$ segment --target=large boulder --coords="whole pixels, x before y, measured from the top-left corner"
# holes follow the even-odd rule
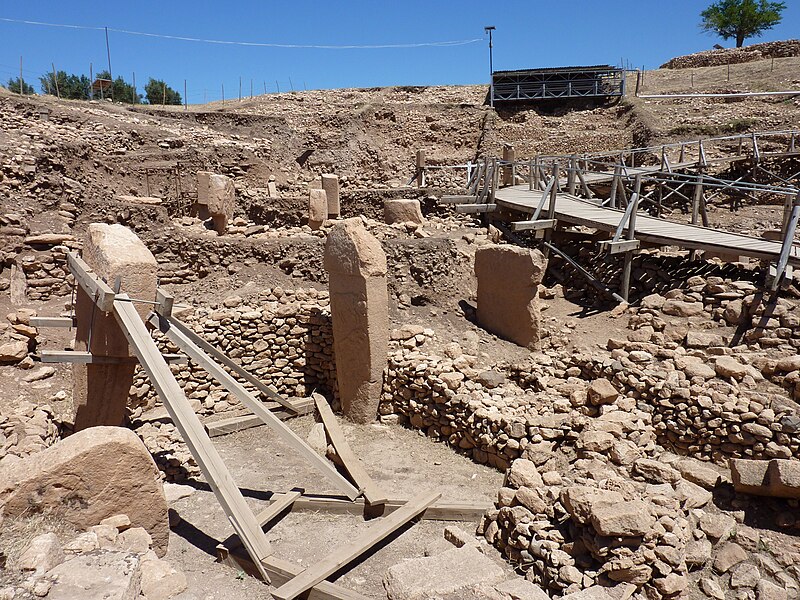
[[[153,548],[159,556],[163,556],[167,548],[169,532],[168,509],[157,467],[148,451],[136,434],[126,428],[101,426],[82,430],[44,450],[0,468],[0,513],[7,517],[39,513],[55,515],[83,531],[100,523],[103,519],[123,513],[130,518],[132,526],[145,528],[152,538]]]
[[[420,224],[424,222],[424,218],[422,214],[419,200],[413,199],[391,199],[384,202],[384,219],[387,224],[402,223],[415,223]]]

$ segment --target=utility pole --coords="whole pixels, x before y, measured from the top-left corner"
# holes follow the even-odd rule
[[[113,79],[111,66],[110,51],[109,39],[108,34],[108,29],[109,28],[105,27],[105,34],[107,50],[108,68],[109,74],[109,78],[112,83],[110,88],[112,101],[114,100],[113,87]]]
[[[485,32],[489,34],[489,56],[490,78],[490,107],[494,108],[494,95],[493,72],[493,31],[497,28],[494,26],[485,26]]]

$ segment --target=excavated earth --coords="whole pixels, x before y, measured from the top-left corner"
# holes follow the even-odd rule
[[[608,598],[697,598],[767,600],[800,597],[800,519],[797,499],[761,498],[733,491],[730,458],[800,459],[800,365],[793,365],[800,346],[800,282],[788,281],[772,309],[760,302],[765,270],[758,264],[688,263],[685,252],[647,251],[636,257],[631,307],[615,307],[586,284],[569,266],[555,259],[540,291],[543,343],[535,353],[498,338],[475,325],[475,249],[493,242],[507,243],[497,231],[435,202],[442,194],[463,191],[464,169],[431,170],[428,189],[410,188],[417,150],[424,150],[428,165],[462,165],[513,144],[518,160],[540,154],[580,154],[736,133],[797,128],[800,101],[790,98],[651,100],[632,98],[596,105],[486,107],[484,85],[331,90],[271,95],[236,102],[169,108],[63,101],[48,97],[19,98],[0,88],[0,315],[5,315],[0,348],[23,340],[22,352],[0,365],[0,467],[50,446],[71,431],[72,391],[70,366],[39,364],[36,350],[69,348],[73,330],[30,328],[27,317],[70,315],[74,287],[65,267],[64,251],[79,250],[89,222],[121,223],[134,230],[158,259],[160,284],[174,294],[189,323],[241,357],[262,362],[235,328],[256,311],[278,307],[329,316],[322,250],[329,226],[313,232],[306,224],[308,183],[324,172],[340,175],[343,217],[361,216],[387,252],[392,343],[379,420],[370,425],[343,424],[346,436],[368,471],[391,497],[404,498],[435,488],[449,502],[484,502],[489,512],[479,521],[458,524],[500,572],[495,579],[435,593],[438,598],[603,598],[597,586],[613,590]],[[166,560],[186,577],[186,588],[174,598],[271,598],[265,585],[214,561],[215,545],[231,533],[221,509],[141,373],[131,389],[131,425],[153,455],[169,488],[172,529]],[[263,426],[216,438],[214,442],[255,511],[272,494],[300,486],[310,493],[331,492],[322,479]],[[687,69],[646,72],[645,93],[797,88],[800,59],[789,57],[734,65],[730,82],[725,66],[695,67],[694,89],[687,87]],[[453,547],[442,535],[446,523],[421,520],[336,580],[368,597],[385,598],[386,571],[407,559],[438,556]],[[353,516],[297,511],[267,533],[277,556],[309,566],[369,524]],[[53,530],[64,543],[79,533],[53,518],[0,519],[0,599],[42,597],[16,563],[25,545],[38,534]],[[235,181],[237,206],[231,229],[220,236],[189,214],[199,169],[228,175]],[[175,371],[204,423],[241,414],[241,407],[189,368]],[[746,204],[734,213],[721,201],[709,211],[714,226],[757,235],[780,224],[779,204]],[[606,505],[577,509],[574,496],[596,497],[598,491],[653,516],[612,534],[600,516]],[[423,225],[384,225],[383,200],[417,197],[427,218]],[[337,406],[335,383],[323,372],[310,388],[267,368],[263,376],[289,396],[320,390]],[[620,269],[577,238],[567,248],[611,284]],[[497,583],[524,578],[547,595],[514,595]],[[303,437],[313,432],[313,415],[287,421]],[[800,170],[796,161],[774,166],[787,176]],[[323,330],[317,343],[325,350],[331,343]],[[687,216],[676,210],[669,218],[686,222]],[[269,183],[274,182],[281,197],[270,196]]]

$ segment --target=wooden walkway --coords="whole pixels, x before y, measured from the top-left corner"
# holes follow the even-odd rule
[[[675,223],[661,219],[639,214],[635,224],[635,238],[648,244],[710,251],[725,254],[777,261],[781,252],[782,243],[695,225]],[[623,210],[601,207],[596,204],[569,194],[560,193],[556,195],[555,218],[560,222],[612,232],[616,230],[624,214]],[[499,189],[495,192],[495,199],[498,209],[508,209],[530,214],[534,212],[542,197],[542,191],[529,191],[527,184]],[[794,245],[789,257],[789,265],[800,266],[800,246]],[[544,205],[542,216],[548,214],[549,198]]]

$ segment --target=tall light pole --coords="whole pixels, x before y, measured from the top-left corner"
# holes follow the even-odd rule
[[[485,26],[485,32],[489,34],[489,55],[490,77],[490,106],[494,109],[494,95],[493,72],[493,40],[492,36],[493,32],[496,28],[495,26]]]

